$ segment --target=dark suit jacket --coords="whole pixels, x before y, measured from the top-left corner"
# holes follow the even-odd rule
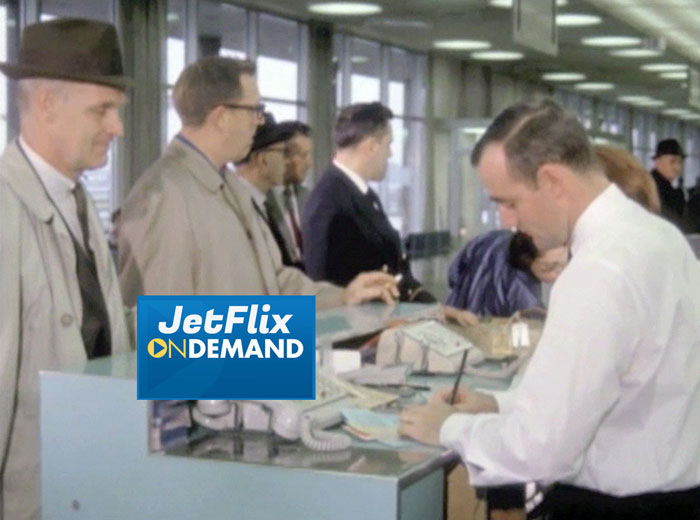
[[[311,192],[306,203],[302,218],[303,226],[304,257],[307,275],[316,280],[326,280],[345,286],[360,272],[381,269],[385,264],[393,274],[400,270],[402,252],[399,234],[391,225],[383,210],[375,208],[370,195],[363,195],[357,187],[342,171],[331,165]]]
[[[674,188],[670,182],[660,173],[655,168],[650,172],[657,188],[661,204],[661,213],[663,217],[672,222],[684,232],[690,232],[689,223],[686,218],[686,203],[684,193],[682,188]]]

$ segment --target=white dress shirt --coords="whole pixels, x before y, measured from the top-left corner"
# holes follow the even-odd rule
[[[553,287],[547,320],[540,343],[522,379],[509,398],[499,399],[500,413],[479,415],[453,414],[443,423],[439,437],[444,445],[458,451],[467,465],[472,485],[485,486],[531,481],[544,483],[563,482],[617,496],[684,489],[700,485],[700,265],[683,236],[674,227],[625,197],[613,184],[591,203],[575,224],[572,240],[572,259]]]
[[[356,185],[363,195],[366,195],[369,189],[367,182],[358,174],[353,171],[336,160],[333,160],[333,165],[337,167],[340,170]]]
[[[69,227],[72,234],[79,243],[83,244],[83,236],[78,217],[75,199],[73,192],[76,183],[60,172],[46,161],[26,143],[26,142],[20,135],[19,140],[20,146],[27,156],[30,162],[39,176],[43,185]],[[92,249],[94,239],[90,236],[88,240]],[[92,236],[93,230],[91,229],[89,234]]]

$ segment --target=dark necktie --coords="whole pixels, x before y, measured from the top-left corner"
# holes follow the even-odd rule
[[[94,260],[94,255],[89,244],[89,228],[87,210],[87,198],[82,184],[78,182],[73,190],[73,193],[76,204],[77,214],[82,234],[81,241],[84,250],[93,262]]]
[[[293,232],[295,242],[300,251],[302,250],[302,234],[298,223],[295,215],[294,206],[291,198],[292,194],[292,189],[288,186],[283,190],[284,198],[286,207],[289,214],[291,224]]]
[[[74,246],[76,253],[76,270],[82,302],[82,313],[81,334],[88,358],[92,358],[110,354],[111,350],[111,339],[109,317],[102,291],[93,252],[89,245],[89,229],[87,205],[87,197],[81,184],[77,183],[73,191],[82,237],[74,237]]]

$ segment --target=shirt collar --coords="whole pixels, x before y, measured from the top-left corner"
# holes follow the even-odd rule
[[[595,198],[581,214],[574,227],[570,249],[572,256],[576,255],[590,238],[594,237],[600,232],[600,228],[606,225],[610,220],[612,212],[615,212],[626,199],[625,195],[621,191],[614,183],[609,183],[611,184]]]
[[[18,139],[21,147],[24,151],[27,157],[35,169],[46,189],[52,198],[57,201],[64,199],[71,196],[76,184],[75,182],[63,174],[50,164],[27,144],[20,134]]]
[[[256,204],[261,210],[264,206],[266,199],[266,194],[261,191],[258,187],[253,184],[246,178],[238,174],[238,177],[244,186],[251,195],[253,199]]]
[[[336,160],[333,160],[333,165],[345,174],[358,188],[363,195],[366,195],[369,189],[367,182],[359,175]]]

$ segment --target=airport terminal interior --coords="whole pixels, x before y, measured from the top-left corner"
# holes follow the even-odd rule
[[[416,276],[442,297],[447,293],[446,271],[450,256],[472,237],[499,226],[498,216],[469,163],[470,150],[493,116],[516,101],[549,96],[578,114],[593,141],[626,147],[650,170],[657,141],[677,138],[687,155],[681,181],[686,190],[694,189],[700,170],[700,96],[697,4],[691,0],[630,1],[626,0],[568,0],[523,2],[525,9],[534,9],[522,31],[515,31],[511,0],[380,0],[366,12],[343,14],[343,9],[315,12],[307,0],[264,0],[229,2],[210,0],[127,1],[107,0],[4,0],[0,30],[4,31],[2,57],[12,59],[19,42],[19,29],[31,21],[77,16],[115,22],[125,47],[125,66],[137,79],[126,112],[125,137],[113,145],[108,165],[85,176],[86,186],[97,203],[105,228],[138,176],[159,154],[181,125],[169,95],[181,70],[200,56],[214,54],[251,59],[257,64],[257,79],[263,102],[278,120],[300,119],[313,129],[314,167],[305,181],[310,187],[331,161],[333,122],[338,109],[351,103],[381,101],[396,114],[391,121],[394,137],[386,178],[375,186],[389,219],[414,252]],[[17,116],[6,79],[2,78],[0,141],[10,140],[17,130]]]
[[[391,110],[391,152],[383,179],[368,183],[380,200],[374,204],[400,236],[400,246],[426,299],[416,298],[417,290],[393,307],[376,302],[319,311],[316,320],[317,363],[316,394],[327,407],[322,412],[306,401],[267,401],[262,406],[217,400],[135,400],[136,354],[105,357],[41,374],[41,507],[45,518],[110,518],[371,519],[481,519],[498,509],[492,519],[523,519],[543,498],[535,484],[472,489],[454,451],[420,444],[397,435],[399,407],[425,403],[433,389],[461,381],[487,392],[505,391],[527,362],[543,329],[543,313],[490,315],[488,311],[466,336],[458,325],[443,325],[451,268],[467,243],[487,233],[512,227],[486,191],[471,160],[472,151],[496,116],[513,103],[550,98],[577,116],[591,143],[627,149],[648,173],[664,153],[683,158],[681,175],[666,184],[700,205],[700,0],[368,0],[331,3],[311,0],[0,0],[0,62],[18,61],[21,31],[30,24],[76,16],[115,24],[122,49],[125,74],[133,78],[123,110],[124,136],[111,141],[106,164],[82,175],[117,264],[120,209],[142,174],[177,137],[182,125],[171,95],[185,67],[208,55],[253,61],[261,102],[276,121],[300,121],[310,125],[313,162],[302,185],[311,191],[333,160],[335,119],[347,105],[379,102]],[[20,130],[16,83],[0,75],[0,144],[11,143]],[[700,217],[687,211],[683,231],[700,258]],[[393,422],[343,408],[351,402],[366,409],[380,407],[393,413]],[[539,276],[544,307],[555,276]],[[565,247],[562,260],[551,260],[546,269],[558,271],[571,257]],[[341,406],[353,439],[339,427]],[[463,325],[472,318],[458,313],[454,319]],[[289,233],[299,233],[292,215]],[[489,344],[482,349],[470,348],[481,340]],[[351,379],[334,377],[342,372],[354,374]]]

